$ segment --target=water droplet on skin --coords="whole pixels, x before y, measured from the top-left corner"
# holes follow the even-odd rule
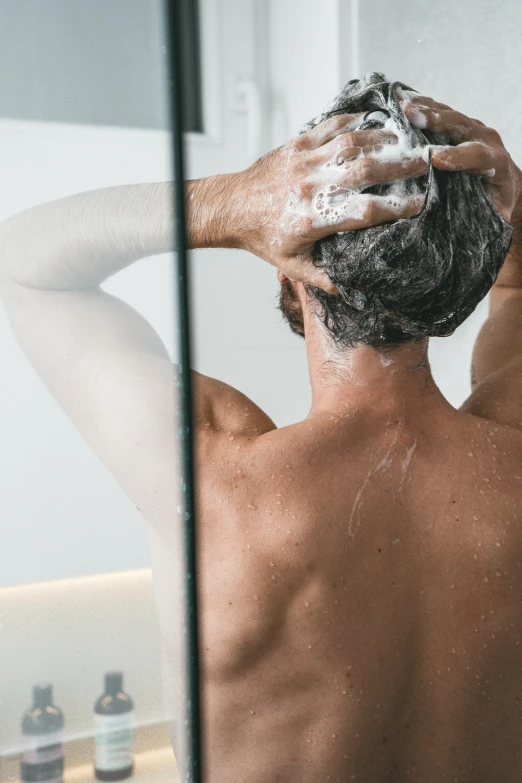
[[[308,645],[308,649],[311,649],[312,647],[312,645]]]
[[[305,606],[308,607],[309,606],[309,602],[305,601]]]
[[[248,508],[253,510],[257,510],[257,506],[250,504],[249,503]]]
[[[255,713],[255,711],[254,710],[250,710],[250,715],[254,715]]]
[[[344,689],[342,692],[343,695],[346,695],[347,693],[346,689],[345,691]]]
[[[255,594],[254,598],[256,601],[259,600],[258,596],[256,595]]]

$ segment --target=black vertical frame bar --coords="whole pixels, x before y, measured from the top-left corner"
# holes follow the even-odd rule
[[[178,16],[183,34],[179,43],[183,77],[184,89],[182,93],[182,113],[183,131],[203,132],[203,121],[201,67],[200,26],[199,4],[198,0],[178,0]]]
[[[182,132],[183,126],[183,92],[185,88],[182,61],[183,17],[180,0],[165,0],[166,10],[172,144],[174,177],[174,199],[177,266],[174,277],[177,282],[175,293],[179,309],[179,364],[181,397],[180,402],[180,434],[182,457],[183,507],[185,519],[185,541],[186,547],[188,630],[189,674],[189,698],[187,706],[188,721],[187,728],[190,732],[189,752],[186,769],[180,771],[183,783],[202,783],[201,744],[200,667],[199,645],[196,545],[192,395],[190,365],[191,354],[190,335],[189,280],[187,255],[184,161]]]

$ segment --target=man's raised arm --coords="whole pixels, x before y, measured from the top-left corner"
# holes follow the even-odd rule
[[[435,167],[450,171],[467,169],[482,175],[498,211],[513,227],[512,241],[506,261],[490,293],[490,314],[478,336],[474,347],[472,363],[472,384],[474,391],[462,407],[463,411],[515,427],[522,427],[522,173],[508,154],[498,133],[485,125],[427,97],[409,95],[403,105],[411,122],[447,137],[457,146],[433,149],[431,160]]]
[[[518,428],[522,428],[522,216],[517,211],[512,219],[513,237],[509,254],[495,284],[491,289],[489,305],[489,315],[478,336],[474,347],[472,363],[472,384],[474,391],[462,409],[467,412]],[[522,203],[519,208],[522,214]]]
[[[129,305],[102,290],[99,284],[135,260],[171,250],[174,244],[172,185],[168,182],[114,187],[79,194],[30,208],[0,224],[0,293],[14,333],[27,357],[65,412],[150,521],[176,507],[172,478],[176,473],[177,430],[173,388],[177,375],[164,344],[149,323]],[[400,177],[417,176],[425,170],[426,162],[420,158],[407,161],[390,159],[384,162],[359,155],[370,144],[398,142],[383,131],[350,131],[355,118],[346,115],[330,119],[265,156],[244,172],[196,181],[187,185],[188,234],[190,247],[236,247],[248,250],[282,270],[289,277],[336,291],[325,273],[313,266],[311,250],[316,240],[333,232],[372,225],[416,213],[422,205],[409,197],[400,202],[366,194],[351,197],[344,219],[317,214],[313,201],[329,185],[349,192]],[[195,374],[195,435],[200,438],[198,424],[213,422],[216,433],[245,425],[244,407],[257,408],[239,392],[212,379]],[[340,151],[347,165],[332,166]],[[249,420],[265,416],[258,408]],[[158,497],[165,499],[159,510]]]

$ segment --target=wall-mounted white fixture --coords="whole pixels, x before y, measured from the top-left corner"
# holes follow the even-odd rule
[[[247,136],[246,151],[249,163],[251,163],[261,155],[262,119],[262,105],[261,92],[256,82],[252,79],[240,76],[235,76],[232,81],[230,92],[230,103],[232,110],[238,113],[243,113],[247,115]]]

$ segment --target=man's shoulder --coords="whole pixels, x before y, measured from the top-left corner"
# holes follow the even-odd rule
[[[220,443],[237,440],[236,446],[244,439],[254,439],[266,433],[277,429],[275,423],[254,401],[235,388],[224,382],[192,371],[193,406],[194,410],[194,428],[196,442],[211,442]]]

